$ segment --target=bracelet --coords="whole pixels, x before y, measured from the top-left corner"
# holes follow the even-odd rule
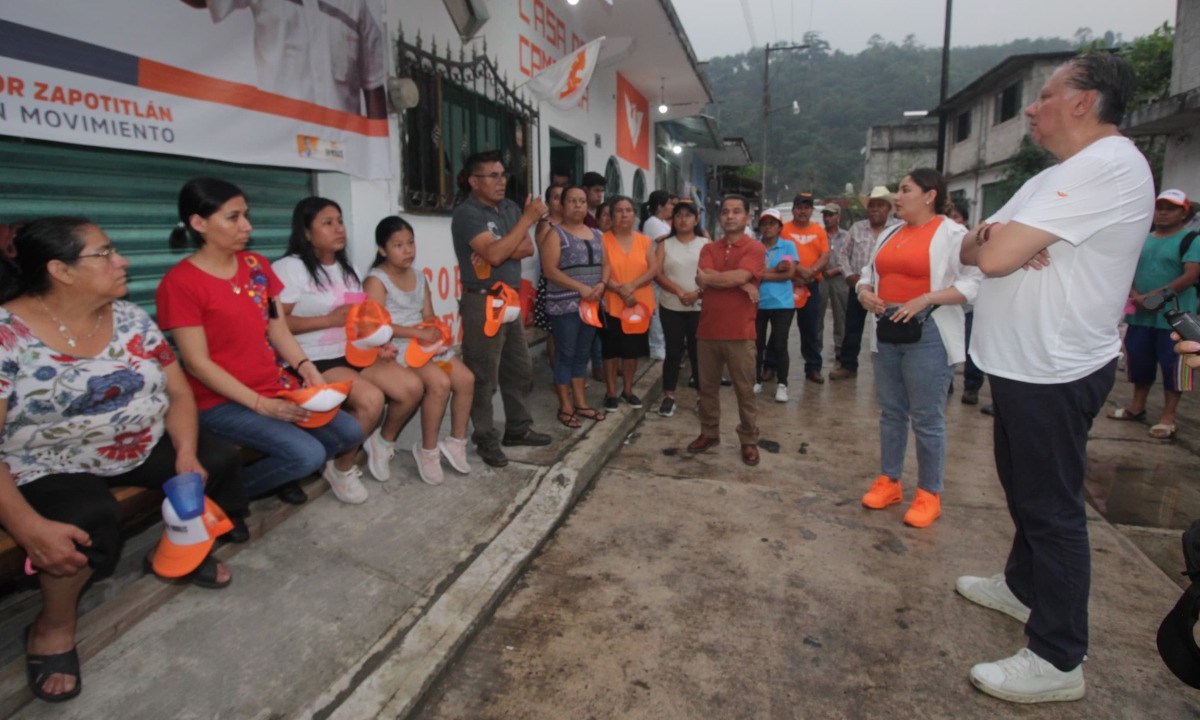
[[[305,357],[300,361],[293,366],[296,371],[298,372],[301,366],[305,363],[310,363],[312,362],[309,358]]]

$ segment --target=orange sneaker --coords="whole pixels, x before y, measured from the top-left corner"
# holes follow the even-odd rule
[[[941,515],[940,496],[918,488],[913,502],[903,518],[904,523],[912,527],[921,528],[928,527]]]
[[[877,476],[868,492],[862,498],[862,506],[872,509],[882,509],[901,502],[903,498],[901,482],[882,474]]]

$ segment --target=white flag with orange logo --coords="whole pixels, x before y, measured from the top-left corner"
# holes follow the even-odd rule
[[[590,42],[541,71],[524,84],[538,99],[561,109],[570,109],[576,106],[585,94],[597,62],[602,44],[605,38],[602,36]]]

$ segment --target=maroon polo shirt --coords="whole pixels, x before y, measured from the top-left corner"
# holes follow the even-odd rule
[[[698,340],[752,340],[756,338],[756,325],[757,304],[739,287],[721,289],[711,288],[704,290],[697,336]],[[749,271],[755,284],[759,282],[765,270],[765,248],[763,244],[744,234],[731,243],[728,237],[720,241],[707,243],[701,250],[698,267],[722,272],[730,270],[744,269]]]

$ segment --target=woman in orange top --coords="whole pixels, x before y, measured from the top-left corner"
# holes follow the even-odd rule
[[[631,408],[642,408],[641,401],[633,390],[638,358],[649,355],[648,333],[650,316],[656,307],[651,284],[658,271],[657,261],[651,239],[633,229],[636,218],[635,205],[629,197],[619,196],[611,200],[613,229],[603,235],[603,256],[602,279],[606,289],[604,296],[605,313],[604,326],[601,332],[606,386],[605,410],[612,411],[620,409],[617,394],[617,360],[622,362],[623,390],[621,397]],[[622,313],[640,305],[638,317],[627,319],[625,324],[632,327],[623,327]]]
[[[880,408],[881,471],[861,502],[866,508],[881,509],[903,501],[901,483],[909,422],[917,439],[918,489],[903,521],[913,527],[926,527],[939,517],[946,444],[944,413],[946,390],[953,375],[954,364],[964,361],[964,317],[962,304],[973,300],[982,276],[976,268],[963,266],[958,257],[965,228],[942,215],[950,206],[944,178],[932,169],[916,169],[902,180],[895,198],[895,212],[905,223],[880,237],[856,287],[860,303],[870,312],[884,316],[876,322],[923,323],[919,341],[899,343],[877,341],[874,332],[869,335],[874,355],[876,395]]]

